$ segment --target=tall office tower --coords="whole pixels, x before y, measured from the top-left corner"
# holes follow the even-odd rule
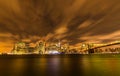
[[[65,51],[66,53],[69,52],[69,43],[66,43],[64,46]]]
[[[60,52],[64,53],[68,53],[69,51],[69,44],[67,43],[65,44],[63,44],[60,49]]]
[[[37,53],[44,54],[45,52],[45,47],[46,43],[43,41],[41,42],[37,42],[35,49],[35,53]]]
[[[58,45],[58,47],[61,47],[61,42],[59,40]]]

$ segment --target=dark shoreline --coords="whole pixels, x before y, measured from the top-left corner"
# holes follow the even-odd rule
[[[105,54],[19,54],[21,55],[13,54],[1,54],[0,57],[5,56],[18,57],[16,56],[21,57],[19,56],[24,57],[30,57],[28,56],[32,57],[31,56],[35,57],[44,56],[88,56],[97,55],[95,56],[99,55],[97,56],[102,55],[102,56],[109,55],[120,55],[119,53],[109,53]]]

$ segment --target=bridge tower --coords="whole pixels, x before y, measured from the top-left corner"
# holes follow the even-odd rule
[[[85,50],[86,53],[91,54],[89,53],[94,53],[94,49],[92,49],[94,45],[91,43],[84,43],[83,45],[82,43],[81,50]]]

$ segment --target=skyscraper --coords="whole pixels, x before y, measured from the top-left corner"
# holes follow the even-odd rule
[[[24,42],[17,42],[14,46],[13,50],[12,51],[13,54],[23,54],[28,53],[28,44]]]
[[[46,43],[44,41],[40,42],[42,41],[38,41],[35,48],[35,53],[37,53],[44,54],[45,52],[45,47]]]

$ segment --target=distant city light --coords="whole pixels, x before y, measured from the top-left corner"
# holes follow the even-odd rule
[[[59,54],[61,53],[56,50],[52,50],[47,52],[49,53],[47,54]]]

